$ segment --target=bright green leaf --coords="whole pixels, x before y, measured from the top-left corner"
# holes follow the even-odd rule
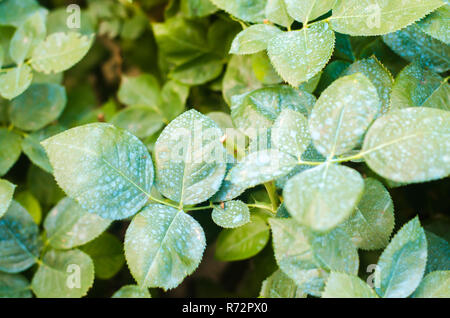
[[[250,213],[248,208],[246,204],[241,201],[237,200],[235,201],[229,201],[225,202],[223,208],[219,206],[215,206],[212,212],[212,218],[215,223],[220,226],[226,228],[236,228],[250,222]]]
[[[0,73],[0,94],[5,98],[10,100],[18,96],[24,92],[30,85],[32,81],[32,76],[31,69],[28,65],[24,64],[13,68],[9,70],[4,73]]]
[[[297,21],[307,24],[310,21],[312,21],[330,11],[333,7],[337,0],[284,0],[289,14],[292,17]]]
[[[417,289],[411,297],[418,298],[450,298],[450,271],[435,271],[425,276]]]
[[[231,46],[230,53],[233,54],[253,54],[267,49],[268,44],[271,39],[282,32],[281,30],[276,27],[271,25],[261,24],[255,24],[245,29],[238,34],[234,39]]]
[[[306,298],[306,294],[296,285],[297,284],[279,269],[276,271],[263,282],[260,293],[259,297],[262,298]]]
[[[366,283],[356,276],[353,276],[343,273],[332,272],[328,278],[324,293],[322,295],[323,298],[376,298],[378,297],[374,290],[366,284]]]
[[[136,285],[127,285],[122,287],[117,291],[113,294],[112,298],[151,298],[151,296],[148,290],[148,289],[143,288]]]

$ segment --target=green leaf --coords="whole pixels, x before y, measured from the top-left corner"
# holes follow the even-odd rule
[[[270,218],[269,222],[272,229],[273,241],[275,257],[280,268],[283,272],[296,282],[297,285],[305,292],[312,295],[318,296],[322,293],[325,283],[329,271],[336,271],[345,272],[349,274],[356,275],[358,270],[359,262],[357,251],[350,239],[343,230],[337,229],[324,235],[315,234],[307,228],[297,224],[293,219],[278,219]]]
[[[258,133],[271,127],[276,119],[283,109],[289,108],[299,112],[306,116],[308,116],[316,101],[315,97],[307,92],[284,85],[268,87],[255,90],[249,93],[232,97],[231,114],[234,125],[251,138],[255,138]]]
[[[450,244],[444,239],[428,231],[425,231],[427,239],[427,252],[428,256],[425,274],[436,271],[446,270],[446,271],[450,270]]]
[[[121,269],[125,262],[125,258],[123,252],[123,245],[115,236],[107,232],[103,232],[99,237],[79,248],[91,257],[94,263],[96,277],[102,279],[109,279],[115,276]]]
[[[364,180],[364,191],[362,197],[357,206],[352,216],[346,222],[342,224],[342,228],[348,233],[356,247],[366,250],[371,250],[384,248],[388,243],[395,224],[393,203],[389,193],[380,181],[374,179],[368,178]]]
[[[36,71],[46,73],[58,73],[67,70],[80,61],[88,52],[93,42],[93,36],[87,36],[72,32],[68,33],[58,32],[50,35],[34,49],[31,60],[31,65]]]
[[[117,291],[113,294],[112,298],[151,298],[151,296],[148,290],[136,285],[125,285],[127,286],[123,286]]]
[[[231,201],[225,202],[223,208],[219,206],[215,206],[212,212],[212,218],[215,223],[220,226],[224,228],[236,228],[250,222],[250,213],[248,208],[246,204],[241,201],[237,200],[235,201]]]
[[[312,21],[330,11],[333,7],[337,0],[285,0],[286,5],[289,15],[295,19],[295,20],[306,24],[310,21]]]
[[[235,166],[230,171],[225,180],[244,188],[249,188],[270,181],[288,174],[297,164],[297,160],[291,156],[278,150],[268,149],[251,153]]]
[[[12,274],[0,273],[0,298],[31,298],[32,294],[30,288],[29,289],[30,284],[27,279],[23,276],[18,274]]]
[[[296,285],[297,284],[279,269],[276,271],[263,282],[260,293],[259,297],[262,298],[306,298],[307,295]]]
[[[379,275],[375,275],[375,279],[376,291],[381,297],[390,298],[408,297],[417,287],[422,279],[426,265],[427,255],[427,243],[424,231],[419,221],[418,216],[404,225],[393,238],[378,260],[378,267]]]
[[[245,29],[238,34],[234,39],[231,46],[230,53],[233,54],[253,54],[267,49],[268,44],[271,39],[282,32],[281,30],[276,27],[271,25],[261,24],[255,24]]]
[[[187,205],[196,204],[207,200],[218,190],[224,177],[226,166],[226,151],[220,140],[223,134],[220,128],[209,118],[193,110],[184,113],[171,122],[160,135],[155,145],[156,184],[160,192],[169,199]]]
[[[450,9],[448,5],[439,8],[417,23],[421,30],[431,36],[449,45],[450,45],[450,36],[448,32],[450,28]]]
[[[170,77],[175,80],[183,84],[192,86],[199,85],[203,84],[212,80],[218,77],[222,73],[223,67],[223,61],[216,56],[212,54],[204,54],[185,63],[178,66],[170,73]]]
[[[391,99],[391,108],[395,109],[411,107],[427,107],[438,108],[446,110],[450,110],[450,88],[448,82],[432,71],[424,68],[418,63],[412,63],[402,70],[397,77],[394,83]]]
[[[104,232],[111,223],[111,221],[102,218],[95,214],[89,213],[83,210],[78,203],[69,198],[64,198],[51,210],[44,221],[44,225],[47,235],[47,242],[53,247],[57,249],[70,249],[84,244],[94,239]]]
[[[332,272],[328,278],[324,293],[322,294],[322,298],[378,298],[378,297],[374,290],[357,276],[353,276],[343,273]]]
[[[280,151],[291,155],[300,160],[302,155],[309,145],[311,141],[308,128],[308,121],[301,113],[288,109],[284,109],[279,116],[272,127],[271,142],[272,146],[276,148]]]
[[[18,159],[21,153],[21,147],[22,137],[14,132],[9,130],[5,128],[0,128],[0,143],[2,150],[0,153],[0,176],[5,175]]]
[[[283,81],[277,73],[273,67],[267,54],[265,51],[251,55],[252,61],[252,66],[254,74],[259,81],[264,84],[269,85],[278,84]]]
[[[290,214],[299,222],[317,231],[327,231],[335,227],[347,219],[353,211],[363,192],[364,184],[363,180],[359,173],[352,169],[347,167],[331,164],[323,164],[315,168],[303,172],[290,179],[285,185],[283,195],[285,200],[285,204]]]
[[[170,207],[156,204],[150,204],[134,218],[127,230],[125,241],[125,253],[128,265],[132,274],[141,287],[160,287],[166,290],[178,286],[186,276],[191,274],[199,265],[206,244],[203,229],[193,218],[184,212]]]
[[[218,9],[210,0],[181,0],[181,5],[180,3],[181,11],[187,16],[185,17],[191,18],[207,16],[212,14],[216,12]]]
[[[9,70],[4,73],[0,73],[0,94],[5,98],[10,100],[18,96],[24,92],[30,85],[32,81],[32,76],[31,69],[28,65],[24,64],[13,68]]]
[[[414,24],[400,31],[383,36],[383,41],[396,53],[408,61],[420,60],[423,66],[430,68],[438,73],[447,72],[450,68],[450,46],[422,32],[418,26]]]
[[[185,107],[185,104],[189,94],[189,86],[185,85],[173,80],[172,80],[165,83],[161,91],[161,104],[160,108],[168,121],[175,119],[178,115],[182,113]]]
[[[391,0],[387,1],[371,0],[366,1],[352,0],[337,0],[336,4],[333,8],[333,14],[330,19],[334,30],[341,33],[349,34],[354,36],[359,35],[368,36],[385,34],[397,31],[424,17],[424,16],[443,5],[442,0],[410,0],[406,3],[399,1]]]
[[[41,12],[38,11],[26,19],[16,30],[11,40],[9,48],[9,54],[16,64],[20,65],[27,57],[31,55],[32,50],[45,38],[46,32],[46,27],[45,23],[46,17],[46,13]]]
[[[16,186],[16,185],[13,184],[6,180],[0,179],[0,218],[6,213],[11,203]]]
[[[450,298],[450,271],[435,271],[425,276],[417,289],[411,297],[418,298]]]
[[[214,4],[221,9],[236,17],[241,20],[255,23],[264,21],[265,15],[265,8],[268,0],[209,0]]]
[[[28,170],[27,175],[27,187],[29,190],[43,206],[53,206],[66,195],[64,193],[61,189],[57,184],[55,180],[54,176],[43,170],[34,165],[31,165]]]
[[[292,86],[296,86],[312,78],[321,70],[322,70],[329,60],[333,52],[335,38],[334,33],[330,28],[328,23],[322,22],[314,24],[307,28],[298,31],[284,32],[269,41],[268,50],[268,54],[272,63],[282,78]]]
[[[326,156],[331,157],[345,153],[353,149],[360,143],[361,139],[369,126],[380,110],[381,105],[375,87],[368,78],[358,73],[341,78],[336,81],[323,92],[317,102],[311,114],[309,125],[312,139],[317,150]]]
[[[224,76],[222,87],[223,96],[226,102],[230,105],[232,96],[236,95],[240,95],[246,92],[254,90],[262,87],[262,83],[258,79],[255,74],[252,67],[252,56],[245,56],[233,55],[230,60],[228,64],[227,69]]]
[[[157,80],[153,75],[149,74],[142,74],[135,77],[131,77],[123,76],[121,82],[118,93],[118,99],[124,104],[131,106],[145,106],[153,109],[156,111],[157,106],[159,105],[160,97],[160,86]]]
[[[136,137],[125,131],[108,124],[96,123],[73,128],[46,140],[42,142],[53,168],[55,178],[61,188],[72,198],[79,202],[84,210],[97,214],[104,218],[111,219],[122,219],[133,215],[143,207],[148,199],[154,176],[152,160],[144,144]]]
[[[344,75],[351,75],[357,73],[361,73],[369,79],[373,85],[377,90],[379,98],[381,102],[381,109],[380,114],[384,114],[389,110],[390,104],[390,100],[391,92],[393,84],[393,79],[391,74],[373,55],[373,57],[357,61],[351,65],[345,70]]]
[[[235,261],[247,259],[252,257],[259,253],[266,245],[270,237],[270,232],[269,228],[265,222],[260,216],[252,215],[250,219],[250,222],[240,227],[233,229],[224,229],[219,235],[216,245],[215,257],[221,261]]]
[[[65,108],[67,101],[67,96],[64,87],[58,84],[33,84],[22,94],[11,102],[10,118],[12,123],[17,127],[24,130],[31,131],[39,130],[58,118]]]
[[[11,273],[17,273],[25,270],[32,266],[37,260],[41,244],[39,237],[39,231],[38,227],[26,210],[15,201],[12,201],[7,212],[0,219],[0,271]]]
[[[36,0],[23,0],[19,1],[13,0],[5,0],[0,3],[0,25],[12,25],[18,27],[26,18],[32,14],[37,11],[47,11],[43,8],[39,4]]]
[[[32,289],[38,298],[79,298],[85,296],[92,285],[94,281],[94,265],[90,257],[76,248],[75,250],[63,251],[51,250],[44,255],[42,262],[39,267],[32,280]]]
[[[212,202],[220,202],[232,200],[242,194],[246,189],[246,188],[232,182],[228,179],[228,178],[230,171],[236,164],[230,160],[227,164],[227,171],[225,175],[225,178],[222,183],[221,186],[211,199]]]
[[[272,22],[285,27],[289,27],[293,22],[293,20],[289,15],[287,11],[285,0],[268,0],[265,10],[265,13],[268,20]]]
[[[47,33],[51,34],[59,32],[75,32],[80,33],[84,35],[89,35],[95,33],[94,26],[94,17],[90,15],[90,10],[80,10],[80,28],[76,28],[74,29],[70,27],[72,25],[67,23],[69,17],[73,19],[73,15],[69,14],[66,7],[61,7],[52,10],[47,17]],[[125,24],[123,27],[125,28]]]
[[[209,52],[209,48],[206,31],[203,24],[190,20],[178,18],[172,18],[167,20],[163,23],[154,23],[152,26],[156,41],[161,54],[162,54],[167,61],[178,65],[189,61],[204,54]]]
[[[63,131],[65,129],[59,125],[51,125],[53,126],[48,126],[42,129],[32,133],[26,135],[21,144],[23,152],[27,155],[30,160],[36,165],[47,172],[52,173],[52,168],[46,153],[45,150],[40,143],[44,140],[54,135]]]
[[[165,121],[165,117],[158,112],[153,109],[146,106],[134,106],[132,107],[128,107],[122,110],[116,114],[114,116],[110,121],[111,123],[120,128],[126,129],[131,133],[139,138],[145,138],[159,131],[163,126]]]
[[[448,154],[450,153],[449,131],[450,123],[450,113],[444,110],[428,108],[407,108],[399,110],[392,111],[376,120],[367,133],[364,142],[362,153],[366,162],[377,174],[394,181],[407,183],[422,182],[446,177],[450,172],[450,162]]]
[[[30,191],[23,191],[15,195],[15,199],[20,205],[26,209],[33,219],[35,223],[39,225],[41,222],[42,214],[42,210],[39,202]]]

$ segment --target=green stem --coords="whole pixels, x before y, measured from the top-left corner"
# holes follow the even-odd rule
[[[273,181],[272,182],[268,182],[264,184],[265,187],[270,199],[272,207],[272,211],[276,211],[278,207],[279,203],[279,200],[275,185]]]
[[[270,205],[258,204],[248,204],[246,205],[250,208],[255,208],[262,209],[268,211],[269,211],[274,214],[276,213],[276,209],[275,212]]]
[[[182,209],[186,212],[194,211],[205,210],[209,209],[214,208],[214,205],[211,201],[210,204],[208,206],[204,206],[188,208],[186,208]]]
[[[154,196],[148,195],[147,195],[149,199],[150,200],[151,200],[158,203],[168,206],[172,207],[176,209],[179,209],[179,206],[174,205],[170,203],[153,197]]]

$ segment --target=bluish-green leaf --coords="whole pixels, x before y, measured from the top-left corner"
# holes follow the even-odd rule
[[[296,86],[314,77],[319,71],[323,69],[329,60],[333,52],[335,38],[334,33],[326,22],[319,22],[301,30],[288,32],[284,32],[276,36],[269,41],[268,50],[268,54],[275,68],[283,79],[291,85]]]
[[[450,45],[450,36],[448,31],[450,28],[450,9],[448,5],[439,8],[420,21],[418,23],[419,27],[426,33],[431,36],[449,45]]]
[[[420,60],[423,65],[439,73],[445,72],[450,69],[450,46],[438,40],[433,38],[422,31],[417,25],[413,24],[405,29],[383,36],[383,41],[396,53],[408,61]]]
[[[215,223],[220,226],[226,228],[234,228],[239,227],[249,222],[250,222],[250,213],[248,208],[246,204],[241,201],[237,200],[235,201],[229,201],[225,202],[223,208],[219,206],[215,206],[212,212],[212,218]]]
[[[304,226],[299,225],[292,219],[275,219],[269,219],[269,221],[272,231],[275,256],[280,269],[292,279],[305,292],[312,295],[318,296],[322,293],[329,271],[334,271],[345,272],[349,274],[356,275],[358,270],[359,262],[357,251],[350,239],[344,231],[337,229],[324,235],[315,234]]]
[[[52,168],[46,153],[45,150],[40,143],[44,140],[54,135],[63,131],[63,127],[59,125],[52,125],[44,128],[35,132],[29,134],[25,136],[22,141],[22,150],[34,164],[49,173],[52,173]]]
[[[13,273],[17,273],[26,270],[37,261],[41,244],[39,237],[39,231],[38,227],[26,210],[15,201],[12,201],[7,211],[0,220],[0,270],[4,272]]]
[[[393,79],[391,74],[388,69],[387,69],[374,57],[369,58],[357,61],[351,65],[345,70],[344,75],[350,75],[356,73],[361,73],[369,79],[378,92],[378,96],[381,102],[381,108],[380,115],[386,113],[389,109],[391,92],[393,84]]]
[[[378,267],[379,275],[375,275],[375,279],[376,291],[380,296],[388,298],[396,297],[407,297],[414,292],[422,279],[426,265],[427,255],[427,243],[424,231],[419,221],[418,217],[416,217],[401,228],[393,238],[378,260]]]
[[[204,233],[200,225],[190,216],[184,212],[170,207],[156,204],[151,204],[136,216],[127,230],[125,241],[125,253],[128,265],[132,274],[141,287],[160,287],[166,290],[178,286],[186,276],[191,274],[200,263],[206,243]]]
[[[288,154],[274,149],[268,149],[251,153],[235,166],[230,171],[226,178],[229,182],[236,184],[241,187],[246,188],[252,187],[270,181],[288,174],[297,164],[297,160]]]
[[[46,231],[48,244],[57,249],[70,249],[84,244],[94,239],[107,229],[107,227],[111,224],[111,220],[103,219],[95,214],[89,213],[83,210],[77,202],[70,198],[63,198],[49,213],[44,222],[44,227]]]
[[[249,93],[232,97],[231,114],[235,126],[253,139],[264,130],[270,128],[282,110],[287,108],[295,110],[301,113],[305,116],[308,116],[317,99],[310,93],[284,85],[268,87],[255,90]]]
[[[307,119],[300,113],[290,109],[284,109],[276,120],[271,130],[271,142],[272,146],[280,151],[291,155],[299,160],[301,160],[302,155],[309,145],[311,141],[311,139],[309,134],[308,123]]]
[[[220,140],[223,133],[214,121],[194,110],[184,113],[171,122],[163,131],[156,142],[155,147],[156,184],[160,192],[171,200],[187,205],[203,202],[210,198],[220,188],[226,169],[226,151]]]
[[[312,111],[309,124],[312,139],[317,150],[326,156],[333,156],[342,154],[351,150],[358,145],[369,126],[375,117],[380,111],[381,105],[375,86],[371,83],[369,79],[360,73],[340,78],[327,88],[321,95]]]
[[[24,130],[31,131],[39,130],[59,117],[65,108],[67,101],[67,95],[64,87],[58,84],[33,84],[22,94],[11,102],[10,118],[12,123],[17,127]]]
[[[42,8],[36,0],[23,0],[19,1],[13,0],[5,0],[0,3],[0,25],[11,25],[17,27],[30,15],[37,11],[46,11],[46,9]]]
[[[450,174],[450,112],[438,109],[413,107],[392,111],[376,120],[367,133],[364,142],[362,153],[367,164],[378,174],[393,181],[406,183],[421,182],[442,178]]]
[[[359,248],[366,250],[380,249],[385,247],[388,243],[395,224],[394,213],[394,206],[389,193],[380,181],[374,179],[368,178],[364,180],[364,191],[361,199],[351,217],[346,222],[342,224],[342,228],[347,232],[352,239],[353,243]]]
[[[306,298],[307,295],[299,288],[295,282],[280,270],[279,269],[273,273],[273,274],[263,281],[259,297],[262,298]]]
[[[406,67],[400,72],[395,80],[391,97],[391,108],[395,109],[411,107],[427,107],[438,108],[446,110],[450,110],[450,88],[447,80],[445,80],[440,76],[432,71],[424,68],[418,63],[412,63]]]
[[[0,298],[31,298],[32,294],[30,288],[30,284],[28,280],[24,276],[17,274],[12,274],[0,273]]]
[[[299,222],[317,231],[327,231],[335,227],[344,221],[351,215],[363,192],[364,184],[363,179],[357,171],[347,167],[331,164],[323,164],[315,168],[304,171],[289,180],[285,185],[283,194],[286,206],[290,214]]]
[[[59,185],[69,196],[77,201],[86,211],[97,214],[108,219],[122,219],[133,215],[143,207],[148,199],[153,182],[154,172],[151,158],[145,146],[138,138],[123,130],[109,124],[97,123],[73,128],[46,140],[42,144],[46,150],[53,168],[55,178]]]
[[[440,270],[450,271],[450,246],[449,242],[445,239],[428,231],[425,231],[427,239],[427,254],[428,254],[426,267],[425,274],[436,271],[442,271]]]

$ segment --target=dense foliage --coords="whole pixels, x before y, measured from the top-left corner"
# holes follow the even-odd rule
[[[445,0],[91,0],[76,2],[57,0],[0,0],[0,297],[159,297],[182,296],[231,297],[450,297],[449,194],[450,154],[450,90],[447,76],[450,69],[449,6]]]

